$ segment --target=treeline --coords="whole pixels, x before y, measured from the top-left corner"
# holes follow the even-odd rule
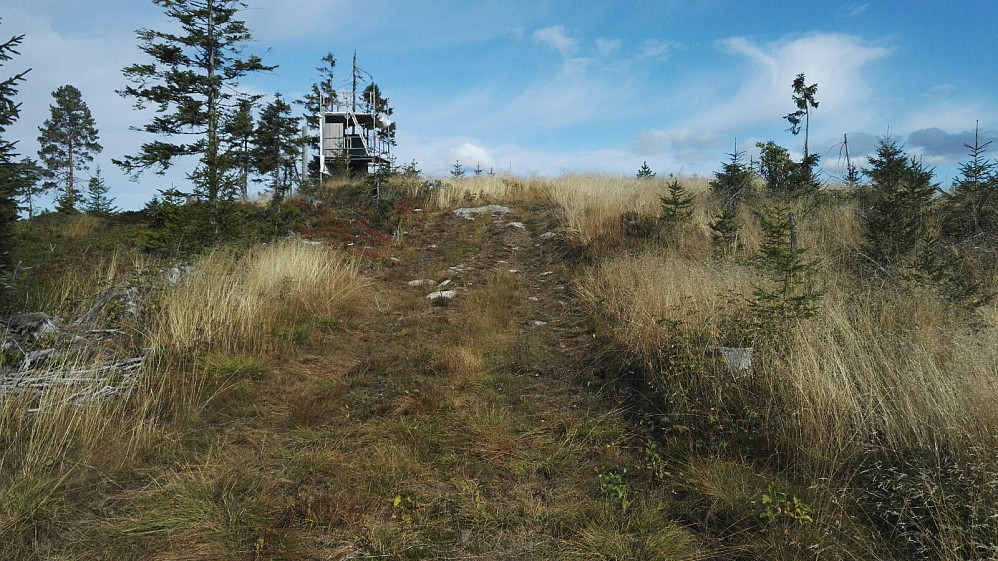
[[[255,55],[243,55],[252,35],[238,14],[247,5],[237,0],[153,0],[182,31],[139,29],[136,36],[146,59],[122,69],[127,85],[116,93],[132,101],[136,109],[156,109],[151,120],[135,127],[157,138],[142,144],[137,152],[111,160],[135,181],[146,172],[161,174],[184,158],[197,161],[185,186],[162,190],[147,205],[155,236],[162,242],[171,237],[170,230],[185,230],[183,238],[199,247],[225,242],[238,234],[251,210],[240,207],[250,199],[251,184],[269,193],[268,217],[272,228],[280,229],[282,205],[291,188],[308,188],[319,182],[317,156],[303,178],[299,165],[304,144],[318,150],[319,137],[305,134],[303,124],[316,129],[315,112],[338,97],[333,78],[337,60],[331,52],[322,57],[318,78],[301,100],[288,100],[278,92],[267,101],[240,88],[240,80],[253,74],[277,69]],[[50,117],[40,127],[38,160],[16,154],[15,143],[0,139],[0,207],[0,236],[5,236],[0,252],[8,254],[11,227],[22,209],[35,216],[40,196],[55,191],[57,212],[107,215],[116,211],[100,169],[84,181],[82,177],[101,150],[97,124],[79,90],[68,83],[54,91]],[[0,136],[18,117],[17,86],[26,79],[27,69],[3,81],[0,91]],[[390,115],[393,111],[377,85],[370,82],[361,95],[380,112]],[[24,36],[16,35],[0,46],[0,64],[13,59]],[[389,132],[393,142],[394,124]]]

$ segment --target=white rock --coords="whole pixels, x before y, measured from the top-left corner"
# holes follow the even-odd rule
[[[446,280],[439,283],[438,286],[439,287],[444,287],[450,284],[451,283],[451,279],[446,279]]]
[[[522,229],[525,229],[525,225],[523,223],[519,222],[512,222],[507,225],[510,227]]]
[[[429,279],[417,279],[407,282],[408,286],[413,287],[417,287],[425,285],[431,285],[436,284],[436,281]]]
[[[470,208],[460,208],[452,211],[455,216],[462,217],[468,220],[473,220],[475,215],[488,213],[491,214],[504,214],[512,211],[507,207],[499,205],[487,205],[482,207]]]
[[[527,299],[532,302],[538,302],[539,300],[539,298],[535,296],[529,296]]]
[[[552,238],[556,236],[556,232],[549,231],[544,233],[539,236],[540,239],[547,239]]]
[[[427,299],[431,300],[436,300],[441,298],[446,299],[453,299],[456,295],[456,291],[452,290],[445,290],[443,291],[437,291],[433,292],[426,296]]]
[[[539,320],[535,320],[531,323],[535,326],[543,326],[548,324],[548,322],[543,321]]]

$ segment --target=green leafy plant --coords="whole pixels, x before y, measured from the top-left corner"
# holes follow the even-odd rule
[[[628,484],[623,480],[627,473],[626,468],[619,472],[614,471],[604,472],[597,471],[597,475],[600,482],[601,492],[605,495],[618,502],[622,511],[626,511],[631,504],[629,496],[630,494]]]
[[[761,518],[772,523],[776,523],[783,520],[793,521],[799,525],[805,525],[814,523],[814,508],[799,498],[777,490],[775,484],[770,483],[767,492],[762,495],[763,510],[760,514]]]
[[[791,158],[788,150],[778,145],[771,140],[765,143],[759,142],[755,144],[760,153],[758,164],[759,173],[765,181],[767,191],[772,194],[782,194],[790,192],[796,164]]]

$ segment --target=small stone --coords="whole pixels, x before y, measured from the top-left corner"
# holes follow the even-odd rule
[[[429,279],[418,279],[407,282],[408,286],[413,287],[418,287],[420,286],[436,284],[436,281]]]
[[[539,300],[539,298],[535,296],[531,296],[527,297],[527,299],[532,302],[538,302]]]
[[[445,290],[443,291],[437,291],[433,292],[425,297],[431,301],[439,299],[453,299],[456,295],[456,291],[452,290]]]
[[[525,225],[521,222],[512,222],[507,225],[510,227],[522,229],[525,229]]]
[[[438,284],[438,287],[444,287],[450,284],[451,283],[451,279],[447,279]]]
[[[475,215],[488,213],[493,215],[498,214],[504,214],[512,211],[508,207],[497,205],[488,205],[486,206],[471,208],[461,208],[453,210],[452,213],[456,216],[464,218],[468,220],[473,220]]]
[[[556,233],[551,231],[547,231],[539,236],[540,239],[548,239],[552,238],[556,236]]]
[[[548,324],[549,323],[544,321],[538,320],[533,320],[532,323],[535,326],[544,326]]]
[[[514,274],[518,273],[520,271],[517,269],[508,269],[509,273]]]

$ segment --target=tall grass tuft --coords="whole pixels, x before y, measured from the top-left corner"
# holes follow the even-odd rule
[[[523,179],[508,175],[481,175],[447,180],[431,194],[431,202],[439,209],[451,209],[470,204],[485,204],[499,202],[506,204],[513,204],[519,202],[532,202],[546,199],[549,195],[549,181],[532,177]]]
[[[196,261],[193,271],[174,286],[162,291],[149,336],[154,347],[182,354],[195,350],[211,350],[223,352],[268,353],[279,344],[281,332],[300,324],[331,317],[363,284],[355,267],[341,255],[326,248],[291,240],[260,247],[241,257],[222,251],[215,251]]]

